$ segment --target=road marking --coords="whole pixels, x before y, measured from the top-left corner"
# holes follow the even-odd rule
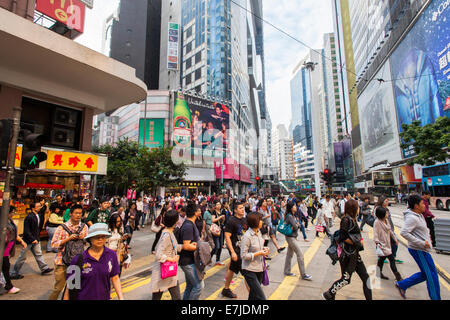
[[[300,279],[296,277],[286,276],[282,282],[270,297],[269,300],[287,300],[295,288],[299,280]],[[317,237],[312,243],[305,253],[304,258],[305,270],[308,265],[317,252],[320,247],[322,243],[322,238]],[[299,273],[298,264],[299,263],[295,263],[295,264],[291,271],[293,273]]]
[[[222,291],[224,287],[225,286],[222,286],[211,295],[204,300],[216,300]],[[238,280],[236,280],[234,284],[230,285],[230,289],[233,290],[238,287],[244,278],[242,275],[241,275]],[[278,255],[278,254],[277,250],[273,255],[272,255],[269,257],[273,258]],[[285,241],[283,245],[280,247],[283,247],[287,246],[287,241]],[[286,248],[285,250],[287,250]]]

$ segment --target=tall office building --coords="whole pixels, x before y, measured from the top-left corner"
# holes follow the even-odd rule
[[[288,132],[283,124],[279,124],[274,131],[273,136],[273,156],[274,166],[277,171],[278,180],[294,180],[293,148],[293,140],[288,137]]]
[[[294,170],[294,174],[295,180],[298,186],[302,189],[311,189],[311,187],[314,183],[314,173],[315,169],[314,156],[306,147],[301,145],[301,143],[293,145]]]
[[[106,53],[109,46],[109,56],[136,69],[136,76],[147,84],[148,89],[159,89],[160,40],[161,28],[161,0],[136,0],[132,1],[120,1],[117,19],[107,19],[106,24],[110,21],[112,23],[111,32],[111,37],[103,48]]]

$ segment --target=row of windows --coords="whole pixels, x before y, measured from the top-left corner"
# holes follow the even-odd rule
[[[196,72],[191,73],[187,75],[186,74],[185,80],[185,84],[188,85],[192,82],[192,75],[194,74],[195,79],[194,81],[201,79],[202,73],[202,69],[200,68],[196,70],[194,71]]]
[[[195,54],[195,56],[188,58],[185,63],[186,69],[189,69],[192,65],[192,60],[195,59],[195,64],[201,62],[202,56],[202,52],[200,51]]]

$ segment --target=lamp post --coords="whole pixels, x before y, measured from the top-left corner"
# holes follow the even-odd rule
[[[238,126],[238,165],[239,171],[238,190],[238,196],[240,191],[241,172],[240,167],[241,169],[241,159],[240,154],[241,156],[240,144],[241,136],[240,138],[241,120],[241,110],[242,108],[246,108],[248,107],[244,104],[239,103],[238,120],[239,125]]]

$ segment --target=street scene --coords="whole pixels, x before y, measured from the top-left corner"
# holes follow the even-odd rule
[[[321,1],[285,0],[0,0],[0,301],[33,300],[163,300],[204,301],[378,300],[389,301],[450,300],[450,24],[450,8],[448,0],[325,0]],[[184,314],[193,315],[190,303]]]

